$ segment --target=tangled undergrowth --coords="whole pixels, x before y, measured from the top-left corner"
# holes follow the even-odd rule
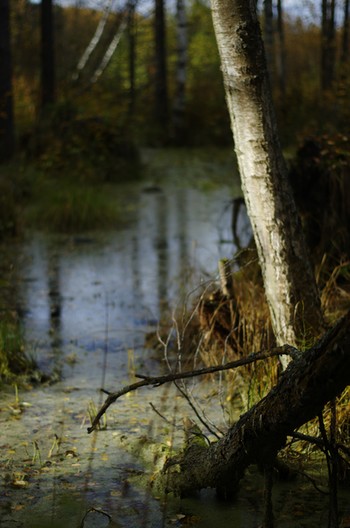
[[[206,285],[203,290],[183,313],[173,317],[173,324],[170,330],[164,328],[164,335],[158,337],[167,361],[173,369],[193,370],[202,366],[221,365],[247,356],[253,352],[270,349],[276,345],[256,257],[253,250],[249,250],[249,257],[237,273],[230,272],[235,262],[223,262],[226,272],[226,281],[221,272],[221,279]],[[350,388],[348,387],[338,399],[325,407],[321,416],[309,422],[296,432],[281,455],[299,467],[307,461],[318,461],[325,452],[324,435],[335,442],[338,461],[338,478],[346,482],[350,476]],[[276,384],[281,373],[281,367],[277,356],[236,369],[208,375],[208,386],[220,401],[226,426],[231,425],[241,413],[245,412],[264,397]],[[350,309],[350,268],[348,260],[340,263],[325,275],[328,261],[325,256],[319,268],[318,277],[323,277],[320,286],[322,307],[326,322],[329,327]],[[197,416],[204,430],[213,430],[212,424],[207,424],[205,412],[197,408]],[[192,406],[197,407],[190,393],[183,385],[181,389]]]

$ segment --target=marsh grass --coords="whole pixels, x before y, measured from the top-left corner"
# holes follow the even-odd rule
[[[86,185],[79,183],[49,181],[37,188],[33,202],[27,212],[27,224],[54,232],[78,232],[97,229],[102,229],[115,227],[124,221],[121,207],[118,200],[117,191],[109,186],[103,185]]]
[[[347,260],[339,263],[328,273],[328,277],[325,278],[325,283],[322,289],[321,296],[321,301],[325,316],[327,321],[333,322],[347,311],[350,309],[350,261]],[[325,265],[326,257],[323,260],[323,265]]]
[[[27,374],[35,369],[35,364],[34,360],[28,357],[24,349],[24,339],[22,330],[18,322],[6,316],[0,323],[0,381],[4,382],[8,382],[21,375]]]
[[[211,291],[205,290],[196,306],[195,313],[188,316],[191,320],[187,333],[197,335],[195,346],[186,348],[182,345],[182,350],[188,352],[187,364],[199,362],[206,366],[222,364],[261,350],[267,350],[276,344],[272,329],[268,308],[261,279],[254,269],[244,266],[241,270],[233,274],[233,301],[225,299],[214,282]],[[228,424],[233,422],[241,412],[245,412],[264,397],[278,381],[281,371],[281,367],[276,357],[244,367],[210,375],[211,381],[217,385],[217,392],[221,394],[222,407],[229,418]],[[330,326],[350,308],[350,266],[348,260],[335,266],[326,276],[323,272],[323,286],[321,292],[322,305],[326,320]],[[350,450],[349,446],[350,430],[350,388],[347,388],[336,401],[336,438],[340,445],[345,446],[341,454],[342,473],[350,476]],[[320,448],[313,444],[302,440],[293,440],[287,450],[289,454],[296,453],[302,457],[313,459],[321,456]],[[321,439],[319,424],[317,417],[301,428],[300,433]],[[324,408],[323,419],[328,432],[332,421],[331,404]],[[209,305],[209,316],[201,314],[201,308],[206,301]],[[298,348],[308,348],[313,344],[305,340]]]

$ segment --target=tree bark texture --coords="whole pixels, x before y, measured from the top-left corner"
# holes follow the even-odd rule
[[[223,438],[207,447],[194,443],[189,446],[181,458],[175,461],[180,467],[180,472],[171,472],[170,487],[184,494],[209,487],[217,489],[219,496],[228,497],[234,494],[247,467],[252,464],[257,464],[262,468],[267,468],[272,465],[279,450],[285,446],[287,436],[322,412],[324,405],[342,392],[350,382],[350,311],[313,347],[292,361],[282,374],[278,383],[267,396],[241,417],[237,423],[230,428]],[[172,460],[167,465],[172,466]]]
[[[287,178],[287,170],[279,142],[260,28],[256,12],[255,0],[212,0],[212,15],[221,61],[227,101],[244,195],[255,239],[274,331],[279,344],[289,343],[293,345],[314,335],[319,331],[322,319],[319,297],[294,199]]]
[[[13,110],[12,83],[12,70],[11,49],[10,26],[10,7],[9,0],[0,0],[0,162],[10,158],[14,149],[14,133]]]

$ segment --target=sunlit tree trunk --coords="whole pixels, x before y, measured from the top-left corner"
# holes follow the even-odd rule
[[[53,0],[41,0],[41,109],[43,110],[55,101],[55,65],[54,42],[53,6]]]
[[[325,91],[331,88],[334,78],[335,56],[336,43],[335,40],[335,0],[322,0],[322,16],[321,39],[321,87],[323,91]]]
[[[167,77],[166,50],[166,39],[165,16],[165,11],[164,0],[155,0],[155,114],[156,122],[159,128],[160,132],[167,136],[168,120],[168,100]]]
[[[273,326],[278,343],[295,344],[318,333],[322,320],[319,297],[307,250],[292,193],[288,183],[286,166],[279,143],[260,29],[256,11],[256,0],[212,0],[212,15],[221,61],[227,100],[244,195],[254,234]]]
[[[176,81],[175,96],[173,110],[173,134],[175,142],[179,143],[183,139],[186,98],[186,84],[187,62],[187,47],[188,43],[187,34],[187,27],[186,8],[184,0],[177,0],[176,5],[176,20],[177,52]]]
[[[13,113],[12,90],[12,71],[11,50],[10,27],[10,7],[9,0],[0,0],[0,162],[10,158],[13,153],[14,147],[14,132]]]

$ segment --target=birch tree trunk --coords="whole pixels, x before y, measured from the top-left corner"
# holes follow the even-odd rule
[[[244,195],[255,239],[274,331],[279,344],[287,343],[295,345],[316,335],[320,330],[322,318],[318,292],[291,189],[288,182],[286,165],[280,147],[271,97],[263,45],[256,10],[256,0],[212,0],[212,15],[221,61],[227,101]]]

